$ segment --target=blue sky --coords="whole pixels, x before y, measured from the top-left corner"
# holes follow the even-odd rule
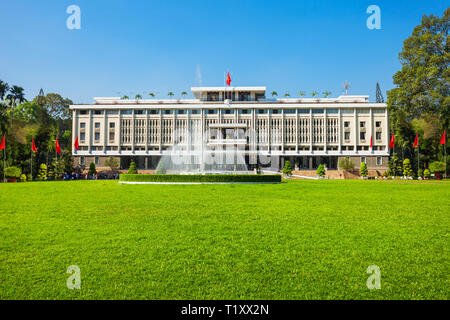
[[[121,96],[157,92],[159,98],[166,98],[169,90],[177,95],[193,86],[223,85],[223,73],[228,70],[232,73],[232,86],[265,85],[270,91],[275,90],[281,95],[288,91],[294,97],[301,91],[331,91],[333,97],[342,94],[345,79],[351,83],[350,94],[368,94],[374,101],[376,81],[381,84],[383,92],[393,87],[392,76],[400,67],[398,56],[404,40],[420,22],[423,14],[442,15],[446,7],[444,0],[410,1],[318,0],[301,1],[199,0],[183,1],[167,0],[149,1],[51,0],[16,0],[0,2],[0,27],[2,31],[0,49],[0,80],[25,87],[28,99],[33,98],[42,87],[46,93],[57,92],[77,103],[91,103],[94,96]],[[81,8],[81,30],[70,30],[66,28],[67,7],[74,4]],[[374,4],[381,8],[381,30],[370,30],[366,27],[367,7]]]

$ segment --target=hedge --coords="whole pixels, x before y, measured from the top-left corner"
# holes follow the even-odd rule
[[[163,182],[174,183],[178,182],[183,183],[243,183],[247,182],[262,183],[281,183],[281,175],[255,175],[251,174],[245,175],[231,175],[227,174],[207,175],[187,175],[165,174],[121,174],[119,178],[119,182]]]

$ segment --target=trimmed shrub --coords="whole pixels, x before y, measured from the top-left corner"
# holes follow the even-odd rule
[[[6,167],[5,170],[5,176],[9,178],[20,178],[20,177],[22,173],[21,169],[17,167],[13,166],[9,167]]]
[[[138,174],[138,172],[135,162],[131,162],[128,170],[128,174]]]
[[[281,183],[281,175],[230,175],[226,174],[208,175],[187,175],[165,174],[121,174],[119,180],[125,182],[176,182],[187,183],[191,182],[196,183],[205,183],[209,182],[224,183],[240,183],[244,182],[267,183]]]
[[[38,180],[45,181],[47,181],[47,168],[46,164],[41,164],[40,167],[38,175]]]
[[[292,175],[292,171],[293,171],[290,161],[286,161],[284,166],[282,170],[282,173],[289,176]]]
[[[419,177],[423,178],[424,176],[424,170],[423,169],[419,169],[418,172],[418,177]]]
[[[360,174],[362,177],[366,177],[368,174],[368,170],[365,162],[361,162],[360,167]]]
[[[26,182],[27,180],[27,176],[24,174],[23,173],[20,177],[21,182]]]
[[[430,169],[425,169],[424,172],[424,178],[430,178],[431,174],[429,170]]]
[[[435,162],[430,163],[429,168],[430,171],[434,173],[441,173],[445,172],[445,163],[443,162],[437,161],[433,161]]]
[[[97,172],[96,169],[95,163],[92,163],[91,161],[88,173],[88,175],[92,176],[96,175]]]
[[[338,165],[340,169],[347,171],[354,169],[354,164],[351,160],[350,158],[346,157],[340,160]]]
[[[326,171],[323,164],[320,164],[317,169],[316,174],[321,177],[325,176],[326,172]]]
[[[412,177],[414,173],[413,172],[412,167],[411,169],[411,164],[409,159],[405,159],[403,162],[403,175],[407,177]]]

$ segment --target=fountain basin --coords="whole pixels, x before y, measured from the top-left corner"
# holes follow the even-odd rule
[[[230,174],[188,174],[184,175],[180,174],[121,174],[119,178],[119,183],[126,184],[274,184],[281,183],[281,175]]]

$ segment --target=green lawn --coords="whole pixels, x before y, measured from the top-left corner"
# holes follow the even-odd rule
[[[121,185],[114,181],[90,181],[0,184],[0,299],[448,299],[450,294],[449,278],[450,182],[398,182],[376,181],[298,180],[276,185]],[[81,267],[81,290],[68,290],[66,286],[67,268],[70,264]],[[368,290],[366,270],[371,264],[381,267],[381,290]]]

